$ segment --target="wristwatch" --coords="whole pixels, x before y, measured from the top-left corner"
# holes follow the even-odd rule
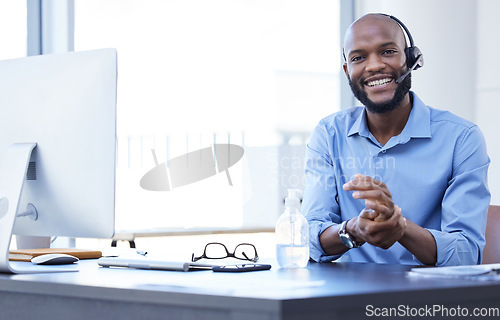
[[[353,248],[357,248],[363,245],[365,243],[363,242],[359,242],[354,240],[352,236],[346,231],[346,225],[349,220],[347,220],[343,222],[342,223],[338,233],[341,241],[345,245],[350,249]]]

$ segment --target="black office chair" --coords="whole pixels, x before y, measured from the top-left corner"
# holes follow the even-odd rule
[[[494,263],[500,263],[500,206],[494,205],[490,205],[488,210],[486,232],[486,244],[483,253],[483,264]]]

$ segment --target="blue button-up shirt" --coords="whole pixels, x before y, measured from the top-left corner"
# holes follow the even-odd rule
[[[485,242],[485,232],[487,211],[491,197],[487,185],[487,171],[489,164],[484,138],[478,127],[472,123],[450,113],[428,107],[413,93],[413,106],[406,125],[400,134],[391,138],[385,145],[381,145],[368,130],[365,107],[355,107],[333,114],[321,120],[313,132],[306,150],[306,185],[302,207],[310,226],[310,255],[314,261],[331,261],[341,257],[342,261],[413,264],[422,264],[398,242],[386,250],[367,244],[347,252],[343,255],[328,256],[321,247],[319,236],[326,228],[357,216],[364,207],[364,200],[354,199],[351,192],[347,192],[342,189],[343,184],[349,181],[358,173],[371,176],[386,184],[395,203],[401,208],[404,217],[425,228],[433,235],[437,245],[437,266],[475,264],[480,263]]]

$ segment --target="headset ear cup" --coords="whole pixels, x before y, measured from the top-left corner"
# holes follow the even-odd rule
[[[407,60],[406,62],[408,68],[412,68],[413,65],[416,64],[413,70],[415,70],[423,66],[423,56],[419,48],[415,46],[411,47],[405,48],[405,52]]]

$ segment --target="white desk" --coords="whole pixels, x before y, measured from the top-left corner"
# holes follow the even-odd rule
[[[247,273],[214,273],[210,271],[176,272],[99,268],[95,260],[79,261],[79,272],[50,274],[14,275],[0,274],[0,319],[84,319],[89,320],[108,319],[236,319],[240,320],[281,319],[365,319],[367,305],[394,307],[405,305],[416,307],[438,305],[467,308],[500,307],[500,282],[483,282],[448,279],[418,279],[406,277],[409,266],[361,264],[310,264],[306,270],[283,270],[274,265],[271,270]]]

